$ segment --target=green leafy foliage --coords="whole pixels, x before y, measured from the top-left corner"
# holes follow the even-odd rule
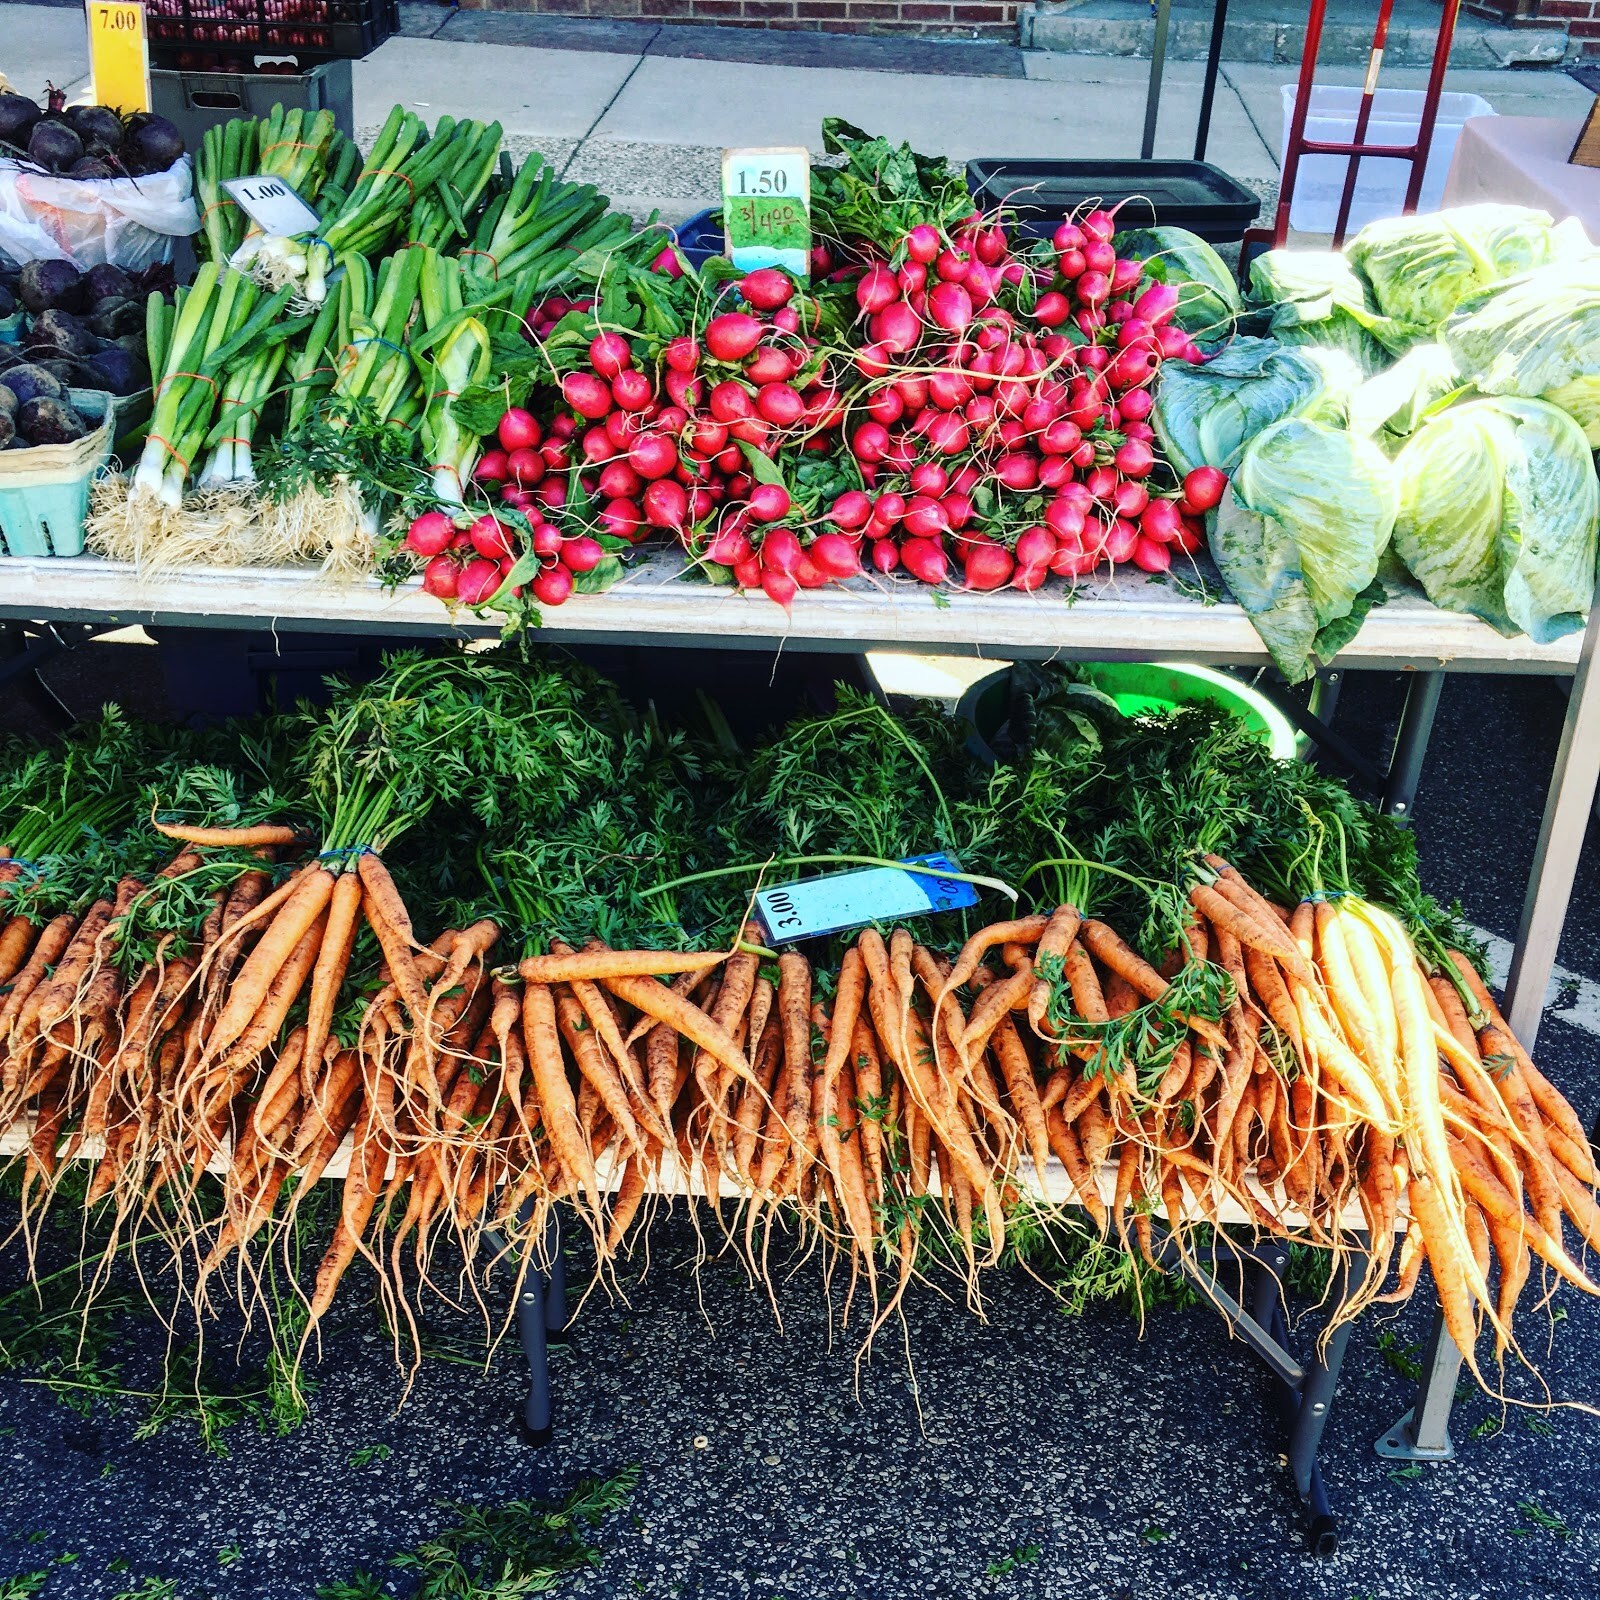
[[[813,228],[817,234],[838,240],[867,240],[888,255],[902,246],[909,229],[925,222],[944,229],[973,209],[964,174],[941,157],[920,156],[904,143],[897,145],[882,136],[875,137],[837,117],[824,117],[822,124],[824,151],[846,157],[843,167],[814,169],[812,184]]]

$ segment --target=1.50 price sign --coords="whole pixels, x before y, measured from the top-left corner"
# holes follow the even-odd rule
[[[810,214],[810,156],[804,148],[734,148],[724,151],[722,175],[724,225],[728,253],[735,266],[746,272],[764,266],[779,266],[803,278],[808,271],[811,245]]]

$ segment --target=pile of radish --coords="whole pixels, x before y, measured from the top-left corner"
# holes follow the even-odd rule
[[[573,309],[589,316],[592,337],[576,370],[552,371],[529,405],[507,409],[473,476],[500,508],[472,519],[432,511],[414,521],[406,541],[432,594],[474,606],[497,594],[516,567],[539,603],[560,604],[607,553],[659,536],[674,538],[709,575],[789,604],[798,592],[872,571],[976,590],[1039,589],[1053,574],[1074,583],[1125,564],[1156,574],[1201,545],[1203,516],[1222,498],[1223,474],[1204,467],[1178,483],[1159,458],[1149,416],[1162,361],[1202,359],[1190,336],[1176,325],[1177,288],[1147,280],[1142,261],[1117,255],[1113,214],[1101,209],[1063,222],[1050,241],[1014,249],[1004,225],[974,213],[948,229],[920,222],[887,255],[863,245],[816,249],[809,289],[778,268],[695,276],[671,251],[654,268],[683,315],[671,338],[604,325],[593,301],[544,305],[528,315],[527,336],[539,346]]]

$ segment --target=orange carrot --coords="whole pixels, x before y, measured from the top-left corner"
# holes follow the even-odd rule
[[[728,957],[723,953],[693,953],[650,951],[622,951],[600,948],[582,952],[529,957],[521,963],[519,970],[525,981],[545,983],[568,982],[573,978],[601,981],[617,978],[650,978],[662,974],[701,973],[719,965]]]
[[[234,828],[212,828],[179,824],[170,824],[157,821],[153,825],[157,832],[175,840],[193,845],[211,847],[251,847],[292,845],[298,837],[297,830],[291,826],[266,824]]]
[[[980,930],[968,940],[959,953],[945,984],[945,993],[965,985],[971,978],[988,951],[1007,942],[1026,944],[1036,943],[1048,927],[1050,918],[1043,915],[1034,915],[1011,921],[994,924]]]
[[[1039,938],[1033,961],[1036,975],[1041,965],[1060,962],[1077,934],[1082,918],[1076,907],[1061,905],[1054,911]],[[1036,976],[1027,1007],[1028,1022],[1035,1032],[1040,1032],[1051,994],[1051,984],[1046,978]]]
[[[593,1211],[598,1215],[601,1203],[593,1160],[578,1120],[575,1101],[562,1058],[555,1001],[548,985],[529,981],[523,985],[523,1028],[541,1119],[555,1156],[585,1186]]]

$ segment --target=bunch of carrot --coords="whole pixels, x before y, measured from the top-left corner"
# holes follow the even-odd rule
[[[27,1193],[50,1196],[71,1156],[96,1158],[87,1200],[168,1229],[197,1309],[226,1262],[246,1291],[250,1250],[283,1236],[311,1182],[343,1167],[341,1212],[306,1298],[308,1336],[359,1254],[402,1316],[443,1235],[472,1251],[488,1228],[531,1246],[553,1204],[568,1203],[592,1234],[601,1266],[623,1248],[652,1194],[703,1196],[729,1240],[763,1276],[775,1219],[791,1218],[843,1256],[882,1321],[915,1278],[941,1263],[965,1279],[975,1302],[978,1270],[999,1260],[1018,1208],[1082,1208],[1099,1231],[1155,1264],[1157,1218],[1181,1240],[1194,1221],[1234,1222],[1362,1253],[1366,1267],[1345,1310],[1410,1293],[1427,1258],[1455,1338],[1470,1353],[1483,1320],[1504,1352],[1533,1255],[1586,1292],[1597,1291],[1566,1251],[1563,1223],[1600,1249],[1595,1168],[1578,1118],[1518,1046],[1472,966],[1458,955],[1428,971],[1395,919],[1351,895],[1273,905],[1222,859],[1209,856],[1188,889],[1189,920],[1177,945],[1156,968],[1107,925],[1068,906],[982,928],[950,960],[903,929],[862,931],[833,971],[762,949],[753,924],[727,953],[551,947],[497,967],[499,928],[484,920],[421,943],[379,854],[336,851],[289,868],[273,859],[300,844],[291,827],[165,828],[178,852],[159,877],[189,874],[221,846],[258,862],[214,894],[200,936],[130,972],[115,959],[121,927],[145,886],[129,878],[79,917],[0,920],[0,1129],[27,1163]],[[364,922],[383,958],[352,1009],[351,953]],[[198,1205],[206,1170],[220,1175],[220,1204]],[[1386,1293],[1396,1236],[1403,1230],[1397,1284]]]

